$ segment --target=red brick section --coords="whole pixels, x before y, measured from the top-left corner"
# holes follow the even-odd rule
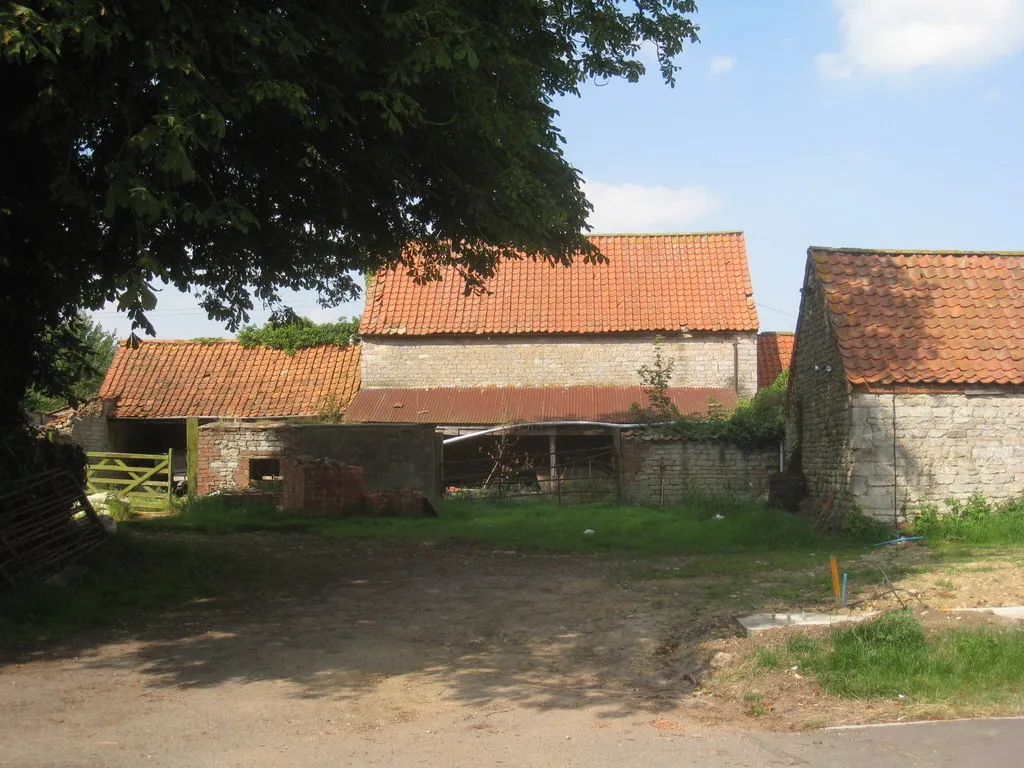
[[[770,386],[776,379],[782,371],[790,367],[795,338],[795,334],[791,332],[764,332],[757,335],[757,355],[758,389]]]
[[[239,418],[317,415],[326,408],[345,407],[360,386],[360,347],[325,346],[297,351],[294,355],[264,347],[244,348],[234,340],[212,342],[166,341],[142,341],[136,349],[120,346],[101,388],[100,398],[116,398],[116,406],[109,415],[120,418],[178,418],[191,416],[206,417]]]
[[[581,259],[568,268],[531,260],[504,261],[486,284],[488,294],[464,296],[464,284],[453,268],[443,273],[443,280],[419,285],[400,268],[378,273],[369,291],[360,330],[363,335],[589,333],[670,331],[752,331],[758,328],[744,237],[740,232],[658,235],[599,235],[590,239],[611,262],[602,264],[585,264]]]
[[[284,508],[299,511],[306,515],[343,517],[356,515],[413,517],[425,514],[425,501],[421,492],[413,489],[404,489],[365,493],[363,467],[346,465],[333,460],[298,457],[282,459],[283,490],[281,504]]]
[[[811,248],[808,255],[821,285],[847,377],[853,385],[920,384],[987,384],[1024,385],[1024,255],[1013,253],[880,252],[844,249]]]
[[[420,492],[413,490],[394,490],[392,491],[370,492],[364,494],[365,513],[372,516],[414,517],[425,515],[425,500]]]
[[[640,386],[580,386],[576,387],[481,387],[417,389],[385,388],[361,390],[353,399],[344,419],[349,423],[415,423],[457,425],[479,425],[574,420],[630,423],[635,420],[629,409],[634,402],[646,407],[649,403],[646,393]],[[667,393],[683,415],[707,415],[712,400],[729,412],[739,406],[736,391],[725,388],[669,388]]]
[[[298,457],[282,459],[281,466],[283,485],[281,504],[286,509],[300,511],[305,515],[318,516],[343,516],[347,514],[358,514],[363,507],[364,488],[363,467],[345,465],[332,460]]]

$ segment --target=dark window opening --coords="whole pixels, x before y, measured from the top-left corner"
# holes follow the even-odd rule
[[[279,492],[283,491],[283,479],[281,474],[280,459],[276,458],[249,459],[249,488],[266,491]]]

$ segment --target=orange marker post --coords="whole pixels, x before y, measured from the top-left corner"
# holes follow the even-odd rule
[[[832,580],[836,608],[841,607],[841,590],[837,558],[833,554],[830,557],[830,565]]]

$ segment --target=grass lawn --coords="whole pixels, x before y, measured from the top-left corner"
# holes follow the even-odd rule
[[[213,597],[221,593],[230,585],[253,585],[261,571],[259,563],[240,560],[222,551],[188,543],[120,533],[100,549],[89,554],[74,566],[63,584],[51,582],[22,583],[0,593],[0,649],[16,648],[30,643],[57,640],[85,631],[122,625],[136,621],[148,612]]]
[[[805,519],[752,500],[728,497],[698,497],[671,507],[630,506],[607,502],[561,506],[543,501],[504,502],[454,501],[443,505],[437,518],[406,519],[398,518],[308,518],[277,510],[272,504],[206,496],[185,502],[175,514],[130,522],[130,527],[145,530],[191,531],[215,534],[249,531],[308,532],[331,538],[367,538],[401,542],[472,543],[522,551],[649,556],[710,554],[743,552],[820,551],[826,548],[847,548],[856,543],[847,537],[830,536],[815,530]]]

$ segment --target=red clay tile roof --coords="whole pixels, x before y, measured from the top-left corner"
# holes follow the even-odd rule
[[[845,249],[810,248],[809,255],[821,284],[848,378],[854,384],[1024,384],[1024,255],[1007,253],[876,252]]]
[[[358,389],[360,382],[360,347],[325,346],[297,351],[294,355],[264,347],[244,348],[236,341],[199,342],[159,341],[141,341],[137,349],[120,346],[101,388],[100,398],[117,398],[117,407],[109,415],[120,418],[162,418],[195,416],[237,418],[317,415],[329,397],[344,407]]]
[[[794,345],[795,334],[791,332],[764,332],[757,335],[757,355],[758,389],[770,386],[776,379],[782,371],[790,367]]]
[[[580,260],[568,268],[531,260],[504,261],[485,285],[491,294],[464,296],[464,281],[451,269],[442,280],[419,286],[400,269],[379,272],[368,294],[360,330],[363,336],[382,334],[428,335],[438,334],[600,333],[642,331],[752,331],[758,327],[743,233],[721,233],[660,235],[602,235],[589,238],[611,262],[591,265]]]
[[[571,420],[633,423],[630,408],[632,403],[648,404],[647,396],[639,386],[575,386],[530,388],[502,387],[409,389],[386,388],[361,390],[353,399],[345,415],[345,422],[404,423],[423,423],[447,425],[489,425]],[[705,388],[668,388],[669,395],[683,415],[704,415],[708,412],[709,398],[713,398],[729,412],[738,406],[737,394],[731,389]]]

